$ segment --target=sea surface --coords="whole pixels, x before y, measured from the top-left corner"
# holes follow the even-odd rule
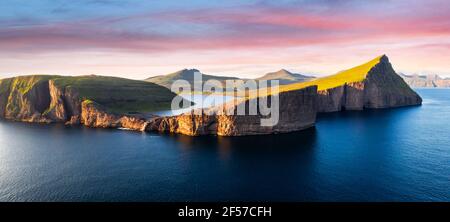
[[[0,201],[309,201],[450,201],[450,89],[416,89],[424,100],[422,106],[382,110],[373,110],[361,112],[342,112],[319,116],[316,127],[304,131],[279,135],[226,138],[213,136],[193,137],[77,127],[66,127],[62,125],[43,125],[0,121]]]

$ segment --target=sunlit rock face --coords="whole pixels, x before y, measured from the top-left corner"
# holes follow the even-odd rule
[[[81,111],[81,116],[80,123],[84,125],[89,127],[100,128],[123,128],[131,130],[140,131],[144,131],[146,128],[148,123],[146,119],[136,116],[120,115],[109,113],[100,105],[90,101],[83,101]]]

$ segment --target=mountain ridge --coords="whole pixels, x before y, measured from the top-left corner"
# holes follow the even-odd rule
[[[416,87],[435,88],[440,87],[442,88],[446,88],[450,87],[450,78],[443,78],[440,76],[436,74],[429,74],[425,75],[413,74],[410,75],[402,73],[398,74],[412,87]]]
[[[303,82],[311,80],[315,78],[316,77],[304,75],[296,73],[289,72],[289,71],[285,69],[283,69],[276,71],[267,73],[264,75],[255,79],[256,80],[278,80],[280,85],[284,85],[299,82]]]
[[[201,72],[197,69],[184,69],[168,74],[164,75],[160,75],[152,77],[150,77],[144,80],[145,81],[154,83],[163,86],[167,88],[171,88],[172,84],[177,80],[186,80],[192,86],[195,84],[194,79],[194,73],[198,72],[200,73]],[[237,80],[241,78],[233,77],[219,76],[204,74],[202,72],[202,81],[203,83],[207,81],[212,79],[217,80],[223,84],[224,84],[226,80]]]

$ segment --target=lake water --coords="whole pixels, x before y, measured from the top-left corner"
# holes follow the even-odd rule
[[[450,201],[450,89],[417,89],[424,101],[422,106],[360,112],[343,112],[319,116],[316,127],[305,131],[279,135],[227,138],[211,136],[203,137],[193,137],[74,127],[6,122],[0,122],[0,201],[237,201]]]
[[[193,101],[194,105],[187,108],[169,110],[165,110],[153,112],[151,113],[160,116],[169,116],[180,115],[180,114],[189,112],[196,109],[203,108],[208,108],[213,106],[222,104],[230,101],[234,98],[238,98],[237,97],[221,95],[210,95],[204,96],[200,94],[183,94],[179,95],[188,100],[189,101]]]

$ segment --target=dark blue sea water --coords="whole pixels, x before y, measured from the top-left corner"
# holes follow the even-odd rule
[[[235,200],[252,201],[256,200],[273,201],[450,201],[450,89],[418,89],[424,100],[423,106],[360,112],[344,112],[320,116],[315,129],[281,135],[241,137],[236,138],[175,136],[112,130],[65,127],[61,125],[43,125],[7,122],[0,122],[0,201],[228,201]]]

